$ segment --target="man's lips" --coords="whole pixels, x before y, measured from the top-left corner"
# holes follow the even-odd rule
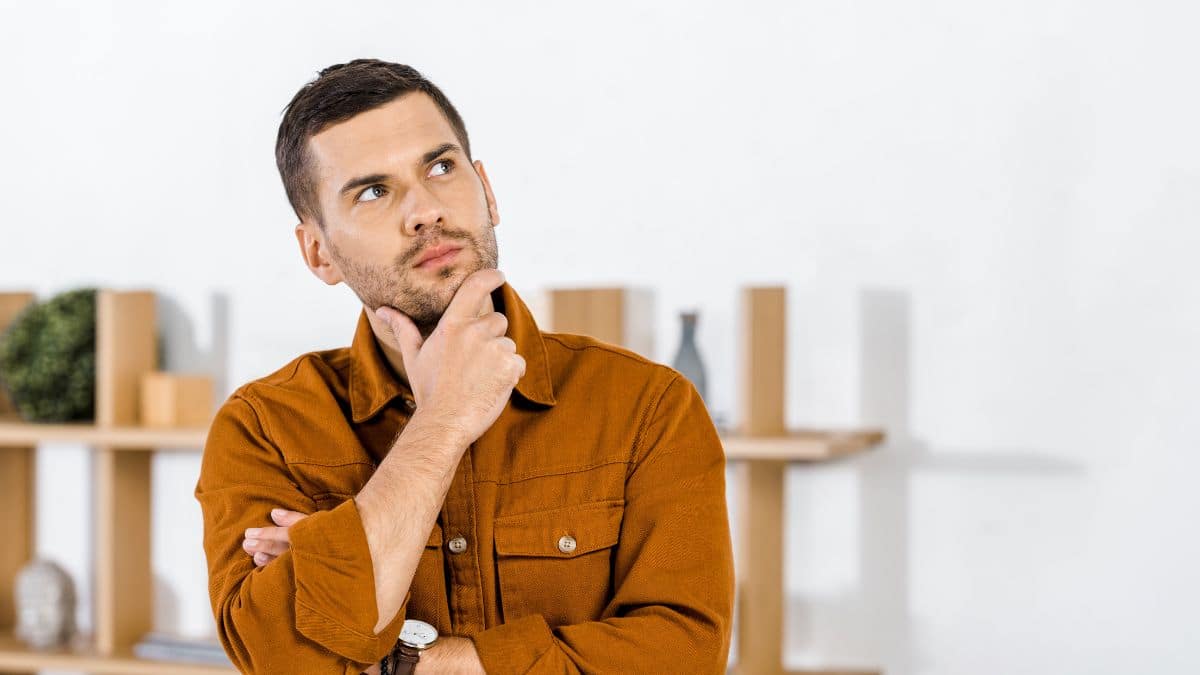
[[[427,262],[445,255],[452,252],[460,250],[463,247],[460,245],[448,244],[441,244],[427,249],[419,258],[415,266],[419,267]]]

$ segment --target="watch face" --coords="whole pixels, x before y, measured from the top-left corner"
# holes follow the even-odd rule
[[[399,639],[409,646],[421,649],[425,648],[432,644],[438,637],[437,630],[431,625],[423,621],[412,619],[406,619],[402,627]]]

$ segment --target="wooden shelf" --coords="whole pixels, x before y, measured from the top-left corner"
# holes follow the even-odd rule
[[[19,446],[34,445],[45,442],[69,442],[110,447],[122,450],[198,449],[203,448],[208,428],[158,428],[131,426],[118,426],[106,427],[88,423],[71,423],[53,424],[25,422],[11,417],[0,416],[0,446]]]
[[[881,429],[862,429],[858,430],[796,430],[784,435],[762,436],[751,436],[734,433],[722,434],[721,438],[728,460],[763,460],[809,462],[827,461],[862,452],[878,446],[883,442],[885,435]]]
[[[44,424],[24,422],[10,417],[0,416],[0,446],[23,446],[49,442],[68,442],[109,447],[120,450],[156,450],[170,449],[191,451],[203,448],[207,434],[207,428],[184,428],[176,429],[129,426],[104,427],[89,423]],[[876,429],[855,430],[797,430],[781,436],[748,436],[736,433],[723,433],[721,437],[728,459],[741,460],[745,459],[814,462],[830,460],[866,451],[880,444],[884,438],[884,431]]]
[[[115,652],[111,655],[104,655],[90,649],[63,649],[52,651],[37,651],[27,647],[8,634],[0,636],[0,673],[33,673],[44,670],[84,671],[94,675],[226,675],[237,671],[231,667],[226,667],[186,663],[154,661],[139,658],[130,653]]]

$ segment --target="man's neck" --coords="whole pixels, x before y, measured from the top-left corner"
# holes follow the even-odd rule
[[[367,316],[377,341],[381,348],[387,361],[390,365],[393,372],[400,381],[408,385],[408,379],[402,356],[396,340],[392,334],[391,327],[387,325],[367,307]],[[480,316],[496,311],[490,292],[485,297],[476,316]]]

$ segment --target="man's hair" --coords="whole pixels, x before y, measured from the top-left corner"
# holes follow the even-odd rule
[[[346,63],[332,65],[320,71],[317,78],[304,85],[285,108],[278,132],[275,151],[276,162],[290,203],[298,218],[309,217],[324,226],[308,144],[308,140],[329,126],[386,104],[408,93],[420,92],[429,96],[440,109],[453,129],[467,157],[471,158],[468,134],[461,116],[440,89],[410,66],[373,59],[356,59]]]

